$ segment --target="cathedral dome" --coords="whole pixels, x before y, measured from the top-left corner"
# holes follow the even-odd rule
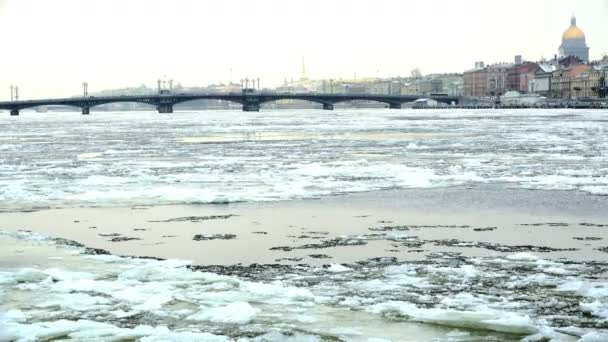
[[[589,48],[586,43],[585,35],[581,29],[577,27],[576,22],[576,18],[572,15],[571,22],[571,26],[563,33],[562,38],[562,43],[559,49],[559,54],[561,57],[574,56],[578,58],[585,63],[589,61]]]
[[[582,39],[583,40],[585,39],[585,35],[583,31],[578,27],[576,25],[576,18],[572,16],[571,22],[571,26],[564,32],[562,36],[562,40],[578,40]]]

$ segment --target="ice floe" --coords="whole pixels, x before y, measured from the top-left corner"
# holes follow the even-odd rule
[[[137,339],[144,341],[321,341],[327,338],[350,341],[394,340],[406,333],[434,340],[526,339],[530,341],[546,339],[571,340],[577,336],[587,341],[602,340],[608,330],[608,283],[592,278],[595,274],[607,271],[608,265],[587,265],[544,260],[531,254],[518,253],[504,257],[473,258],[457,260],[436,258],[432,262],[379,264],[373,262],[344,265],[332,264],[321,267],[278,268],[262,277],[239,276],[192,271],[190,262],[177,260],[163,261],[106,256],[75,255],[79,262],[66,264],[65,268],[40,266],[0,269],[0,341],[22,341],[52,339],[92,340]],[[85,252],[84,247],[58,247],[52,239],[47,239],[48,247]],[[45,240],[37,238],[36,243],[43,248]],[[20,243],[29,243],[24,234]]]

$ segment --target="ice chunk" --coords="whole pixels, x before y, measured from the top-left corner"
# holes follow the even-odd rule
[[[428,268],[430,272],[434,272],[446,274],[454,277],[461,278],[472,278],[478,276],[479,272],[475,268],[473,265],[462,265],[459,267],[430,267]]]
[[[387,276],[394,275],[405,275],[414,276],[417,274],[416,269],[415,267],[410,265],[405,264],[403,265],[393,266],[389,266],[385,268],[384,272]]]
[[[475,304],[479,304],[481,305],[486,304],[486,301],[473,295],[474,294],[464,293],[459,293],[452,296],[448,296],[442,299],[439,303],[452,307],[458,307],[460,308],[470,306]]]
[[[21,283],[37,283],[45,280],[50,277],[48,274],[43,272],[39,270],[29,268],[25,268],[18,271],[14,276],[14,281]]]
[[[506,257],[506,259],[513,261],[535,261],[539,259],[539,257],[529,253],[522,252],[522,253],[513,254]]]
[[[544,271],[544,272],[555,275],[567,275],[573,273],[561,267],[549,267],[542,270]]]
[[[321,342],[320,338],[316,336],[300,334],[289,335],[285,335],[281,333],[277,332],[272,332],[267,334],[256,337],[251,341],[256,342]],[[248,340],[241,339],[236,342],[245,342]]]
[[[95,279],[96,275],[91,273],[83,272],[77,272],[62,270],[54,268],[49,269],[45,269],[44,273],[52,277],[53,280],[65,281],[69,281],[85,279]]]
[[[347,271],[351,270],[350,268],[343,266],[339,264],[331,264],[329,268],[327,268],[327,271],[335,273],[347,272]]]
[[[296,287],[286,287],[279,283],[275,284],[271,284],[248,282],[243,282],[241,289],[262,298],[271,298],[275,301],[279,301],[283,302],[288,301],[306,301],[315,299],[315,295],[310,290]]]
[[[574,292],[582,296],[595,298],[608,297],[608,284],[604,283],[595,283],[587,281],[579,280],[574,280],[563,284],[558,287],[558,291]]]
[[[29,324],[22,324],[11,322],[2,326],[2,322],[0,319],[0,341],[43,341],[57,339],[68,338],[81,341],[107,341],[138,340],[147,342],[166,341],[193,341],[226,342],[230,340],[228,338],[207,333],[181,332],[174,332],[163,326],[155,327],[141,325],[131,329],[125,328],[120,328],[110,324],[83,320],[75,321],[61,320],[52,322]]]
[[[392,314],[403,319],[415,322],[428,323],[461,328],[478,329],[525,335],[535,334],[538,330],[533,321],[527,316],[519,315],[515,313],[486,310],[474,311],[462,311],[446,309],[421,309],[410,303],[404,302],[387,302],[374,305],[368,310],[374,313],[386,315],[390,316]]]
[[[105,305],[109,303],[108,299],[102,297],[94,296],[82,293],[73,293],[71,294],[59,295],[53,296],[53,298],[38,304],[36,306],[40,308],[59,307],[63,309],[69,309],[77,311],[85,311],[93,309],[98,309],[98,305]]]
[[[580,305],[581,309],[583,312],[587,312],[600,317],[604,318],[608,318],[608,302],[601,302],[597,300],[592,302],[586,303],[588,302],[582,303]]]
[[[23,312],[19,310],[9,310],[5,312],[4,313],[0,312],[0,322],[21,322],[25,320],[26,318]]]
[[[118,278],[125,280],[136,280],[144,282],[157,281],[192,281],[194,280],[205,283],[211,283],[220,281],[231,282],[239,282],[236,279],[211,273],[199,272],[193,272],[185,266],[192,264],[188,261],[170,260],[158,261],[146,263],[132,268],[121,273]]]
[[[582,338],[577,341],[580,342],[603,342],[608,341],[608,333],[602,332],[590,332],[580,337]]]
[[[251,321],[259,311],[248,303],[244,302],[235,302],[222,307],[206,308],[202,308],[199,312],[187,317],[188,320],[201,321],[207,321],[219,323],[245,324]]]

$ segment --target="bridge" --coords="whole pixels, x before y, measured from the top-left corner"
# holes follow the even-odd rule
[[[257,92],[244,90],[243,92],[218,94],[200,93],[201,94],[189,93],[175,94],[165,93],[150,95],[120,96],[104,96],[100,97],[90,96],[66,98],[32,100],[10,101],[0,102],[0,109],[9,110],[11,116],[18,116],[20,110],[44,106],[68,106],[80,108],[83,115],[90,115],[90,109],[96,106],[113,103],[128,102],[141,103],[156,107],[159,113],[173,113],[173,105],[196,100],[222,100],[241,104],[244,112],[259,111],[262,104],[281,100],[302,100],[322,104],[324,110],[333,110],[336,103],[352,101],[372,101],[386,104],[389,108],[400,109],[403,103],[411,102],[421,99],[431,99],[448,104],[458,104],[461,98],[446,96],[424,96],[361,94],[334,94],[312,93],[299,94],[289,93]]]

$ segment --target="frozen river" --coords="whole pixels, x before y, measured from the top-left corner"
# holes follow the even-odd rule
[[[458,111],[361,109],[335,111],[297,110],[244,113],[237,111],[205,111],[198,113],[183,112],[170,115],[160,115],[152,112],[98,113],[85,117],[71,113],[25,113],[17,118],[0,116],[0,201],[3,207],[93,205],[114,205],[192,203],[221,203],[243,201],[267,201],[317,197],[325,195],[388,189],[441,187],[477,183],[508,183],[521,188],[579,190],[600,195],[608,195],[608,111],[538,110],[492,110]]]
[[[0,116],[0,341],[29,341],[59,339],[82,341],[465,341],[507,340],[608,341],[608,230],[608,111],[560,110],[420,110],[346,109],[333,111],[305,110],[179,112],[168,116],[149,112],[94,112],[90,115],[24,112],[18,117]]]

